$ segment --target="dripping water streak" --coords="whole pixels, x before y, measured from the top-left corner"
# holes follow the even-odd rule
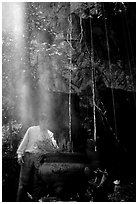
[[[107,29],[107,27],[105,15],[104,2],[103,4],[103,8],[104,18],[105,28],[106,36],[107,48],[108,56],[109,64],[110,78],[110,84],[112,96],[113,108],[114,119],[115,129],[115,137],[118,142],[117,132],[116,117],[115,106],[115,102],[113,90],[112,87],[113,89],[112,84],[112,80],[111,65],[110,52],[109,43],[108,38],[109,40]]]
[[[94,131],[94,135],[95,147],[95,151],[97,151],[96,142],[96,121],[95,106],[95,77],[94,62],[94,57],[93,42],[92,30],[91,17],[90,19],[90,30],[91,44],[90,56],[90,60],[92,68],[92,75],[91,73],[92,79],[92,94],[93,108],[93,117]]]
[[[83,31],[82,22],[82,18],[80,16],[80,26],[81,30],[80,37],[80,44],[81,44],[83,36]]]
[[[70,47],[70,52],[69,57],[70,57],[69,72],[69,132],[70,144],[72,142],[71,133],[72,135],[71,126],[71,77],[72,79],[71,72],[71,49]],[[70,16],[68,19],[69,23],[69,39],[70,43],[69,43],[71,46],[71,34],[72,28],[71,15]]]

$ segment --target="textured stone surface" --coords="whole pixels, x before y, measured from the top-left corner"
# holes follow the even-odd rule
[[[118,57],[115,62],[111,62],[112,51],[118,49],[117,40],[114,32],[111,28],[105,31],[104,26],[104,20],[101,21],[96,19],[95,14],[102,15],[101,10],[102,5],[94,3],[78,3],[80,2],[64,3],[60,2],[54,3],[37,3],[37,5],[34,3],[36,18],[32,18],[31,24],[32,28],[32,35],[31,44],[33,52],[31,52],[31,62],[33,67],[37,62],[38,73],[40,69],[40,83],[44,85],[46,89],[52,90],[54,91],[69,92],[69,87],[70,79],[71,77],[71,90],[78,93],[87,88],[87,85],[91,84],[92,76],[92,66],[95,70],[95,78],[98,83],[104,83],[106,87],[122,89],[129,91],[135,90],[135,77],[131,70],[127,72],[122,66],[121,61]],[[108,41],[113,44],[108,54]],[[111,56],[109,59],[104,60],[104,54]],[[103,79],[103,80],[99,82],[99,72]],[[95,57],[91,59],[92,51]],[[106,32],[108,32],[108,37],[107,39]],[[41,77],[41,72],[43,76]]]

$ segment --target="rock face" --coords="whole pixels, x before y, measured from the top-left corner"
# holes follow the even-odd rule
[[[102,9],[103,5],[99,3],[74,3],[76,2],[68,3],[57,2],[55,3],[32,3],[33,11],[30,22],[32,30],[31,31],[31,46],[32,50],[31,55],[31,63],[33,67],[36,63],[40,77],[40,81],[47,89],[64,92],[69,92],[69,82],[71,77],[71,82],[70,86],[72,92],[80,93],[82,90],[87,88],[86,82],[88,83],[91,79],[91,67],[93,66],[95,70],[95,77],[97,82],[102,83],[98,77],[101,74],[106,87],[123,89],[128,91],[135,90],[135,78],[133,70],[134,70],[134,63],[132,68],[122,62],[121,53],[122,47],[119,46],[119,34],[114,24],[119,21],[119,17],[114,18],[108,16],[113,23],[112,28],[107,18],[107,23]],[[90,58],[92,54],[93,59]]]

